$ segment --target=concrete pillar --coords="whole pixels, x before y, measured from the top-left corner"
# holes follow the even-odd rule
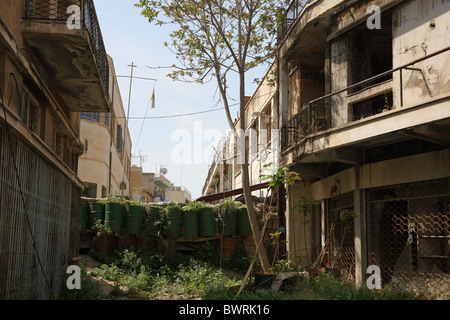
[[[294,225],[293,202],[294,198],[293,193],[292,186],[286,186],[286,209],[285,213],[286,221],[286,241],[287,259],[295,262],[295,230]]]
[[[354,209],[355,213],[354,224],[355,258],[355,281],[357,286],[365,285],[367,265],[367,254],[366,231],[366,217],[365,194],[365,190],[358,189],[353,192],[354,194]]]
[[[288,64],[287,59],[281,57],[279,64],[279,111],[280,109],[279,116],[279,128],[281,128],[283,124],[288,121],[288,111],[289,79],[289,75]]]

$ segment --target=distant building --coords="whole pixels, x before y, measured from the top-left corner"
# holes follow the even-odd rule
[[[241,171],[242,163],[247,160],[249,167],[250,186],[258,185],[266,182],[261,178],[261,174],[271,174],[278,166],[278,157],[279,143],[277,105],[277,86],[273,84],[276,69],[276,65],[272,65],[251,97],[246,97],[245,116],[246,122],[244,136],[239,142],[238,135],[241,118],[237,119],[234,124],[235,131],[230,133],[227,137],[223,137],[216,148],[216,152],[211,163],[202,191],[202,197],[243,188]],[[262,197],[267,196],[267,187],[252,192],[253,196]]]
[[[191,194],[184,186],[176,186],[166,177],[161,172],[158,176],[153,173],[146,173],[142,171],[142,167],[134,166],[131,167],[131,195],[135,198],[146,203],[153,202],[172,202],[185,203],[193,200]]]

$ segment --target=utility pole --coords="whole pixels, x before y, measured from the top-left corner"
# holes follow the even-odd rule
[[[124,132],[123,143],[123,149],[122,156],[123,162],[122,160],[123,168],[123,176],[121,188],[122,190],[122,196],[124,191],[123,185],[124,187],[125,185],[125,167],[127,164],[125,163],[126,147],[125,149],[126,144],[126,140],[128,127],[129,116],[131,99],[132,84],[133,78],[133,72],[135,67],[137,67],[134,63],[133,61],[132,64],[127,66],[131,67],[130,85],[129,89],[128,106],[127,115]]]

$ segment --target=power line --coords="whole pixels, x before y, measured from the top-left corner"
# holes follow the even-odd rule
[[[182,117],[195,115],[209,113],[217,111],[224,110],[225,108],[226,107],[221,107],[221,108],[206,110],[196,112],[181,114],[171,115],[159,116],[145,117],[147,116],[141,117],[130,117],[127,119],[132,120],[137,120],[158,119],[175,118]],[[273,94],[273,91],[259,96],[254,98],[259,98],[265,96]],[[230,105],[228,106],[230,107],[239,106],[239,103],[235,103]],[[127,118],[123,116],[114,116],[113,118],[119,119],[123,118]]]

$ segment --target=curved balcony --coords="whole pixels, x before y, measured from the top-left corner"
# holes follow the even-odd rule
[[[108,90],[109,66],[101,32],[94,5],[92,0],[25,0],[25,13],[22,25],[22,32],[27,43],[38,57],[55,84],[70,111],[85,111],[110,112],[110,103]]]

